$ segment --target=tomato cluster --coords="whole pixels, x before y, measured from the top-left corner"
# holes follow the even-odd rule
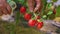
[[[33,19],[31,14],[26,12],[26,7],[22,6],[20,9],[20,14],[21,12],[24,16],[24,19],[28,21],[28,26],[32,27],[36,26],[38,30],[39,29],[42,28],[43,24],[43,22],[37,21],[42,17],[38,16],[37,16]]]
[[[42,18],[44,19],[47,18],[47,15],[50,16],[51,14],[56,14],[56,9],[52,7],[52,3],[50,7],[50,4],[47,5],[52,9],[46,15],[44,15],[42,17],[36,14],[37,12],[36,13],[32,12],[32,14],[31,13],[28,13],[26,12],[26,7],[23,6],[20,8],[20,13],[24,15],[24,19],[28,21],[28,24],[30,27],[33,27],[36,26],[37,27],[37,29],[39,29],[42,28],[43,25],[43,22],[41,21],[41,18]],[[32,16],[34,16],[33,18]],[[52,8],[51,7],[52,7]],[[39,13],[38,14],[39,14]],[[34,18],[34,19],[33,19]]]

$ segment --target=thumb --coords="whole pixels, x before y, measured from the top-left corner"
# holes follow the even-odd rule
[[[12,10],[12,8],[8,5],[10,4],[7,4],[7,8],[6,8],[8,12],[8,14],[11,14]]]

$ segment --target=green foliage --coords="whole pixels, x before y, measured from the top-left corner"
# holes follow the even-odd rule
[[[53,2],[57,2],[59,0],[52,0]]]
[[[25,5],[26,1],[27,0],[13,0],[17,3],[19,3]]]
[[[45,13],[46,6],[47,4],[47,0],[42,0],[43,8],[41,12],[41,16],[43,16]]]
[[[26,27],[25,29],[24,25],[22,26],[23,25],[18,26],[20,25],[16,26],[18,25],[14,24],[7,22],[1,22],[0,20],[0,23],[3,23],[1,24],[0,25],[0,34],[4,33],[2,34],[29,34],[27,33],[32,34],[44,34],[44,32],[41,32],[37,30],[33,29],[35,28]],[[13,23],[14,23],[14,22],[13,21]],[[1,32],[2,32],[3,33],[1,33]]]
[[[20,14],[19,10],[16,14],[16,25],[19,24],[20,18]]]
[[[57,10],[56,13],[56,17],[60,17],[60,6],[59,6],[55,9]]]
[[[44,4],[44,9],[45,9],[47,4],[47,0],[42,0],[43,6]]]

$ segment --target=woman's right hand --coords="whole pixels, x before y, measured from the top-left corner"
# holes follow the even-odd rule
[[[39,11],[41,11],[42,7],[43,7],[42,2],[41,0],[28,0],[28,6],[31,12],[34,11],[34,12]],[[34,7],[35,5],[36,3],[36,7]]]

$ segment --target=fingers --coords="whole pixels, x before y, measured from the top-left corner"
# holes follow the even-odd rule
[[[34,10],[34,12],[38,11],[40,8],[41,4],[41,0],[35,0],[36,2],[36,6]]]
[[[6,0],[0,0],[0,15],[6,14],[4,15],[8,14],[11,14],[11,7],[7,4]]]
[[[6,2],[8,0],[2,0],[2,2]]]
[[[10,14],[11,14],[12,9],[8,4],[6,8],[9,15]]]
[[[31,12],[34,10],[34,0],[28,0],[28,6]]]
[[[0,12],[0,16],[4,14],[6,15],[12,13],[7,10],[9,9],[4,8],[0,8],[1,9]]]
[[[4,3],[8,0],[0,0],[0,3]]]
[[[2,9],[3,14],[7,15],[8,13],[6,9],[4,9],[6,8]]]

